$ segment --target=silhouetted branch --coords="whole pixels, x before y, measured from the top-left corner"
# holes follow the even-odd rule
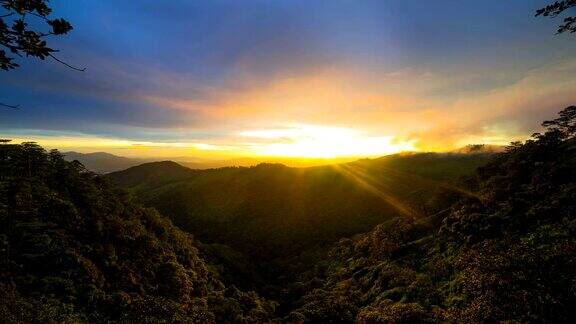
[[[576,7],[576,0],[563,0],[561,1],[555,1],[554,3],[547,6],[536,11],[535,16],[540,16],[552,18],[556,18],[561,14],[565,12],[569,12],[570,9]],[[572,16],[563,19],[563,24],[560,25],[557,30],[557,34],[561,34],[566,32],[571,33],[576,33],[576,17]]]
[[[86,68],[78,68],[71,65],[59,59],[52,54],[50,54],[48,55],[56,61],[66,66],[71,69],[81,72],[87,71],[86,70]]]
[[[16,110],[21,108],[20,107],[19,105],[10,105],[2,103],[0,103],[0,106],[2,107],[14,109]]]
[[[6,71],[14,69],[20,66],[13,59],[17,57],[34,57],[43,60],[49,57],[71,69],[78,71],[84,71],[85,69],[75,67],[67,63],[52,55],[56,50],[52,49],[43,38],[54,35],[61,36],[70,32],[73,28],[69,22],[62,18],[53,19],[49,17],[53,10],[49,6],[49,0],[0,0],[0,69]],[[43,21],[42,23],[37,22],[31,23],[26,21],[31,17],[35,17]],[[8,50],[2,50],[3,46]],[[48,30],[42,31],[43,28]]]
[[[49,20],[47,17],[36,14],[32,12],[27,12],[27,14],[29,14],[33,16],[37,17],[46,21],[50,21]]]

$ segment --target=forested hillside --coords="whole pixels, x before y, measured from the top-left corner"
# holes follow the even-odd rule
[[[187,0],[91,1],[0,0],[0,324],[436,324],[576,324],[576,105],[576,57],[576,0],[390,1]]]
[[[278,164],[262,164],[255,167],[225,168],[210,170],[189,170],[171,161],[146,164],[108,175],[113,181],[130,190],[145,204],[156,208],[163,214],[171,218],[177,226],[195,235],[202,243],[215,243],[232,247],[262,270],[258,273],[270,277],[264,281],[273,282],[278,278],[307,269],[312,262],[325,254],[327,246],[344,237],[368,231],[376,225],[394,217],[422,218],[439,209],[438,193],[445,192],[445,201],[461,194],[453,184],[462,176],[472,174],[474,169],[489,160],[490,154],[429,154],[397,155],[339,165],[307,168],[291,168]]]
[[[35,144],[0,144],[0,317],[8,323],[51,322],[341,323],[524,322],[571,323],[576,316],[572,306],[576,301],[576,107],[568,107],[555,120],[543,123],[547,130],[524,143],[514,143],[463,180],[455,180],[490,156],[425,154],[393,156],[332,167],[294,169],[279,165],[199,171],[189,169],[170,162],[147,164],[112,176],[115,181],[124,183],[149,203],[161,198],[168,214],[201,202],[204,206],[187,215],[205,215],[204,227],[222,218],[222,226],[196,230],[214,241],[198,242],[153,209],[141,207],[128,193],[115,188],[107,178],[86,171],[80,163],[66,162],[58,151],[46,152]],[[364,233],[352,235],[373,220],[380,223]],[[382,212],[382,219],[368,215],[373,211]],[[203,220],[199,216],[179,226]],[[248,291],[257,288],[266,298]],[[254,209],[233,209],[248,205]],[[339,234],[337,243],[328,243]],[[299,213],[300,207],[312,214]]]
[[[135,193],[138,198],[147,205],[155,207],[181,227],[192,232],[204,242],[215,243],[230,243],[248,250],[260,245],[278,245],[282,248],[296,248],[307,240],[325,241],[369,230],[375,225],[395,215],[408,215],[414,217],[426,217],[426,207],[434,208],[432,198],[440,190],[459,190],[452,185],[462,176],[471,174],[475,168],[486,162],[490,155],[446,154],[429,153],[392,156],[374,160],[364,160],[342,165],[307,168],[291,168],[278,164],[264,164],[248,168],[241,167],[206,170],[191,170],[172,162],[159,162],[146,164],[108,175],[110,179]]]
[[[575,320],[576,285],[576,106],[563,111],[558,119],[543,124],[548,130],[523,144],[516,143],[479,170],[466,184],[475,195],[469,195],[454,204],[438,228],[433,218],[414,220],[402,217],[383,223],[368,233],[342,240],[333,247],[328,258],[308,274],[308,279],[292,284],[290,292],[301,298],[288,308],[297,308],[287,317],[294,321],[344,323],[411,323],[434,322],[487,323],[503,322],[570,323]]]
[[[144,208],[132,201],[129,196],[109,185],[106,179],[86,171],[81,164],[65,161],[58,151],[46,152],[36,144],[26,143],[21,145],[0,144],[0,322],[7,323],[101,323],[115,322],[138,323],[150,322],[209,323],[218,322],[241,323],[265,322],[273,316],[274,304],[260,298],[255,294],[243,292],[233,287],[224,287],[215,271],[209,269],[199,255],[193,236],[174,227],[169,220],[152,209]]]

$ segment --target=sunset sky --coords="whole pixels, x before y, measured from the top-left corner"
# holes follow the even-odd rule
[[[53,1],[55,15],[68,19],[75,28],[69,36],[53,40],[52,46],[61,50],[59,57],[88,71],[79,73],[52,61],[27,61],[16,71],[0,73],[0,102],[21,105],[21,110],[0,109],[0,137],[18,140],[34,140],[45,146],[84,152],[105,151],[124,156],[186,156],[204,158],[264,156],[312,157],[375,156],[402,151],[447,151],[472,143],[502,144],[522,139],[539,130],[539,121],[551,118],[562,108],[576,103],[576,35],[554,35],[559,20],[534,18],[535,10],[550,2],[540,0],[430,1],[414,0],[358,1],[268,0],[234,1],[211,0],[199,1],[179,0],[111,1]]]

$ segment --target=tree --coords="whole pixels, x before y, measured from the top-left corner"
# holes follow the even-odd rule
[[[7,71],[15,68],[19,66],[14,60],[14,56],[25,57],[34,57],[43,60],[49,57],[72,68],[76,69],[60,60],[53,55],[58,51],[50,48],[46,41],[46,37],[64,35],[71,31],[72,27],[70,23],[62,18],[50,19],[49,17],[52,12],[47,0],[0,0],[0,7],[5,10],[4,14],[0,15],[0,44],[4,49],[0,50],[0,69]],[[29,17],[35,18],[41,20],[47,28],[45,31],[36,30],[30,24]],[[12,57],[7,52],[11,53]]]
[[[31,57],[43,60],[50,58],[74,70],[81,71],[85,70],[73,66],[63,61],[55,56],[58,51],[50,47],[46,40],[48,37],[65,35],[71,31],[72,27],[70,23],[62,18],[50,18],[52,10],[48,5],[49,0],[0,0],[0,70],[8,71],[20,66],[15,60],[16,57]],[[13,109],[18,109],[19,105],[11,105],[0,103],[0,106]],[[40,20],[39,24],[33,20]]]
[[[576,106],[569,106],[563,110],[559,113],[560,117],[550,121],[546,121],[541,124],[550,132],[554,131],[559,133],[564,138],[572,138],[576,136]]]
[[[564,12],[571,8],[576,6],[576,0],[564,0],[560,1],[555,1],[554,3],[547,6],[536,11],[536,16],[539,16],[555,18]],[[564,18],[563,23],[558,28],[557,32],[558,34],[566,32],[572,33],[576,33],[576,16],[570,16]]]

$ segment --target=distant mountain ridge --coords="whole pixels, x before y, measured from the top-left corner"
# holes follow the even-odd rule
[[[175,181],[180,181],[189,177],[197,173],[196,170],[183,166],[177,162],[169,161],[161,161],[157,162],[151,162],[131,167],[125,170],[109,174],[108,177],[112,177],[116,181],[128,187],[136,187],[144,182],[148,186],[155,187]]]
[[[123,157],[104,152],[82,153],[72,151],[62,153],[67,161],[71,161],[76,160],[82,163],[88,170],[102,174],[123,170],[134,166],[155,161],[154,159],[132,158]]]
[[[310,167],[355,162],[358,158],[339,158],[335,159],[313,158],[305,158],[299,159],[291,158],[269,157],[251,157],[217,160],[201,159],[190,157],[150,158],[131,158],[120,156],[105,152],[82,153],[71,151],[63,153],[67,161],[79,160],[88,170],[101,174],[105,174],[123,170],[146,163],[166,161],[173,161],[188,168],[201,170],[231,167],[248,167],[255,166],[262,163],[277,163],[284,164],[291,167]],[[479,144],[473,144],[461,148],[448,153],[465,154],[486,154],[499,153],[503,151],[504,147],[495,145]],[[417,154],[426,154],[422,152],[407,152],[398,154],[388,155],[391,156]]]
[[[159,162],[170,160],[176,161],[180,164],[192,169],[207,169],[228,166],[235,162],[231,161],[219,161],[201,160],[193,158],[180,157],[164,158],[131,158],[120,156],[105,152],[82,153],[72,151],[63,153],[67,161],[71,161],[76,160],[82,163],[88,170],[101,174],[105,174],[123,170],[146,163]],[[257,161],[252,161],[252,164],[257,164]]]
[[[181,165],[191,169],[198,169],[202,170],[229,167],[246,167],[255,166],[262,163],[281,163],[288,164],[295,167],[307,167],[354,161],[356,159],[351,158],[334,160],[326,159],[300,159],[264,158],[242,158],[215,160],[201,159],[190,157],[148,158],[131,158],[119,156],[104,152],[82,153],[70,151],[63,153],[67,161],[79,160],[88,170],[101,174],[105,174],[123,170],[136,166],[147,163],[167,161],[174,161]]]

